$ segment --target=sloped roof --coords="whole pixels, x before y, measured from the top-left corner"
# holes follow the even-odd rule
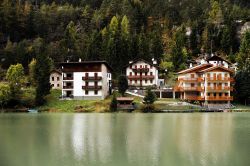
[[[212,64],[201,64],[203,65],[199,65],[185,70],[183,70],[179,72],[178,73],[178,74],[182,74],[194,72],[200,72],[198,71],[203,70],[213,66]]]
[[[200,71],[198,72],[207,72],[212,71],[217,69],[225,71],[232,73],[234,73],[234,71],[229,69],[222,66],[214,66]]]
[[[62,74],[61,70],[57,69],[53,69],[51,72],[51,73],[56,72],[54,73]]]
[[[206,59],[208,61],[224,61],[230,64],[231,64],[231,62],[220,56],[216,55],[215,55],[211,57]]]
[[[59,64],[62,65],[68,65],[73,64],[71,65],[78,64],[104,64],[112,71],[113,71],[112,67],[106,62],[108,61],[84,61],[80,62],[63,62]]]
[[[133,59],[132,63],[127,64],[125,67],[125,68],[140,61],[142,61],[148,64],[150,64],[150,65],[155,67],[159,69],[159,66],[155,64],[154,64],[151,62],[149,62],[143,59],[139,58],[134,60]]]

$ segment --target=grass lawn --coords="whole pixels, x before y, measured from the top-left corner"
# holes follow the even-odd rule
[[[37,107],[37,109],[42,111],[57,112],[107,112],[109,109],[110,97],[104,100],[59,100],[59,96],[61,95],[61,90],[51,90],[51,94],[47,96],[47,103],[44,105],[40,107]]]
[[[238,110],[238,109],[242,110],[246,110],[250,111],[250,105],[244,105],[236,103],[237,104],[232,104],[237,107],[232,110]]]

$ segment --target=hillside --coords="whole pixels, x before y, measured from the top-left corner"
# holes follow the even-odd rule
[[[28,63],[39,54],[38,48],[43,40],[45,44],[46,54],[53,60],[55,67],[58,62],[69,60],[74,61],[81,57],[84,60],[107,60],[117,73],[121,72],[121,66],[125,66],[130,59],[139,58],[143,58],[149,60],[154,57],[158,60],[162,69],[168,69],[168,71],[177,71],[186,67],[187,60],[195,57],[199,54],[213,51],[221,54],[233,61],[235,60],[235,54],[239,49],[239,43],[237,37],[237,21],[248,21],[250,13],[250,2],[243,0],[201,0],[156,0],[80,0],[20,0],[16,1],[8,0],[0,0],[0,51],[1,67],[6,70],[10,64],[21,63],[27,71]]]

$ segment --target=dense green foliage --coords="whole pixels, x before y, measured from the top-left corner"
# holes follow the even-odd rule
[[[237,57],[238,66],[238,70],[239,70],[236,75],[236,82],[235,86],[236,92],[236,96],[238,100],[239,101],[245,104],[247,104],[250,100],[250,31],[249,31],[245,33],[242,39],[240,47],[240,50]]]
[[[158,0],[156,1],[146,0],[55,0],[0,0],[0,64],[5,70],[12,64],[21,63],[25,69],[26,74],[28,71],[28,65],[36,56],[37,38],[41,38],[45,41],[47,54],[55,63],[67,60],[76,61],[79,57],[83,60],[107,60],[115,70],[115,77],[120,74],[123,66],[127,64],[129,60],[136,58],[143,58],[150,61],[153,57],[166,69],[174,71],[185,68],[187,59],[197,56],[198,53],[216,51],[226,55],[230,53],[232,55],[230,59],[234,59],[234,54],[239,51],[236,36],[237,20],[247,20],[250,14],[250,2],[243,0],[170,0]],[[190,28],[192,32],[190,35],[186,35],[186,28]]]
[[[151,89],[152,88],[148,88],[146,91],[146,94],[144,98],[143,99],[143,103],[148,104],[152,104],[157,100],[157,96],[156,95]]]
[[[117,101],[116,96],[114,93],[110,104],[110,111],[112,112],[116,112],[117,110],[117,106],[118,102]]]
[[[11,93],[9,85],[4,84],[0,84],[0,101],[1,109],[3,109],[3,106],[7,104],[7,103],[10,99],[11,97]]]
[[[121,75],[120,77],[119,75],[118,84],[118,90],[120,94],[122,94],[123,97],[125,93],[128,88],[128,81],[126,76],[125,75]]]
[[[44,104],[45,100],[45,98],[44,97],[50,93],[50,83],[49,78],[50,80],[51,64],[51,60],[47,55],[45,45],[43,40],[41,38],[40,40],[40,46],[37,53],[36,61],[37,61],[34,68],[34,76],[36,83],[36,98],[35,100],[37,105],[39,105]]]
[[[15,100],[19,98],[21,91],[21,85],[23,81],[24,77],[24,70],[22,65],[21,64],[17,64],[15,65],[11,65],[7,71],[6,76],[6,80],[8,81],[10,89],[11,95],[11,99],[13,99]]]

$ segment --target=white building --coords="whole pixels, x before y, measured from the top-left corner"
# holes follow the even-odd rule
[[[52,89],[62,89],[62,75],[61,71],[57,70],[52,70],[51,74],[50,75],[50,82]]]
[[[68,98],[87,100],[103,99],[109,95],[111,91],[111,81],[112,77],[111,73],[112,69],[111,68],[107,63],[106,61],[87,61],[81,62],[69,62],[61,63],[62,69],[62,74],[63,78],[62,85],[62,96]]]
[[[155,60],[154,59],[152,63],[146,61],[142,59],[141,59],[134,61],[130,61],[129,65],[126,68],[126,75],[128,79],[128,82],[129,86],[136,87],[141,87],[154,86],[158,86],[159,83],[158,78],[158,68],[157,64]]]

